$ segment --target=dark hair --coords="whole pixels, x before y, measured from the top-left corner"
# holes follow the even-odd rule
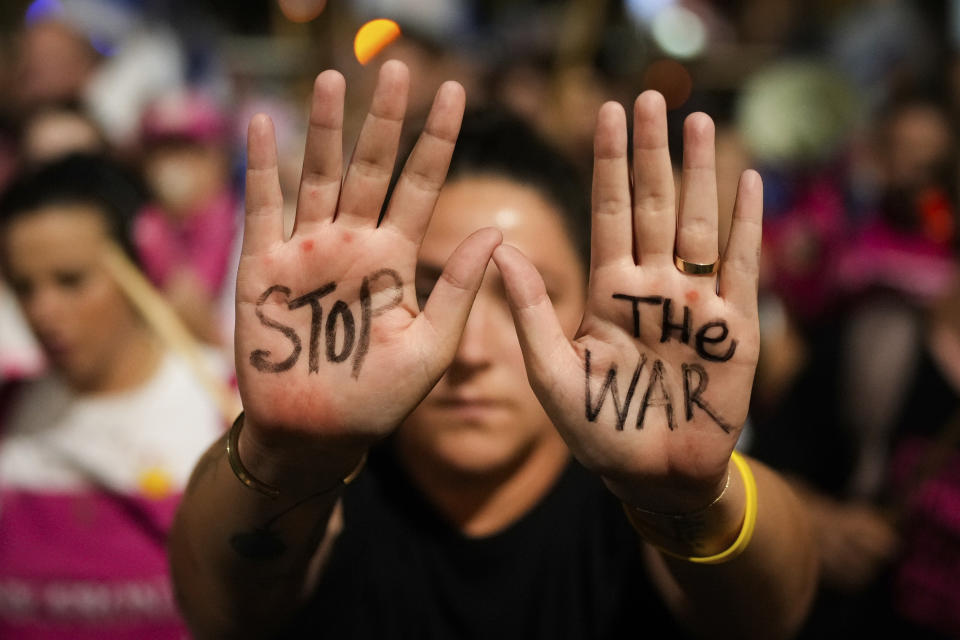
[[[470,175],[493,175],[505,177],[535,189],[556,207],[572,244],[586,267],[589,263],[590,247],[589,201],[583,177],[575,165],[522,119],[502,110],[469,111],[465,116],[452,158],[447,181]]]
[[[135,215],[146,202],[146,191],[138,178],[123,166],[102,156],[81,154],[73,154],[19,175],[8,187],[0,198],[0,231],[4,231],[13,221],[49,206],[87,205],[96,208],[102,215],[110,236],[136,263],[137,257],[133,247],[131,229]]]
[[[485,109],[466,112],[447,176],[448,183],[462,177],[484,175],[503,177],[535,189],[556,207],[565,230],[585,269],[589,263],[590,242],[589,237],[589,204],[585,182],[577,167],[518,116],[503,110]],[[382,217],[400,172],[395,171],[387,199],[381,212]],[[411,126],[410,130],[420,131],[422,127]],[[408,139],[407,149],[412,149],[412,141]],[[396,169],[402,167],[404,163],[398,163]]]

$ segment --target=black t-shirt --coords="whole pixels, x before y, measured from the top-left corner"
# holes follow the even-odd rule
[[[548,495],[521,519],[500,533],[479,539],[466,537],[443,520],[415,489],[385,447],[371,456],[368,467],[344,497],[345,526],[317,592],[290,628],[291,637],[456,639],[483,638],[507,639],[672,638],[683,637],[649,579],[641,555],[641,543],[627,521],[618,502],[596,477],[572,462]]]

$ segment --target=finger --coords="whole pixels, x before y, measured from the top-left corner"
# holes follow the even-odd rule
[[[405,64],[392,59],[381,67],[371,106],[363,126],[342,188],[337,216],[337,222],[353,226],[375,226],[390,182],[397,152],[403,119],[406,109],[409,86],[409,72]]]
[[[705,264],[715,263],[718,258],[718,203],[715,156],[714,125],[710,117],[702,113],[695,113],[688,116],[684,124],[684,148],[676,250],[677,256],[694,263]]]
[[[460,341],[466,321],[494,249],[502,242],[502,233],[494,228],[484,228],[473,233],[459,245],[448,260],[421,313],[416,320],[417,330],[420,335],[417,339],[422,344],[435,344],[443,357],[436,360],[437,370],[431,372],[432,377],[438,378],[452,358]]]
[[[501,245],[493,254],[494,261],[501,273],[520,342],[527,370],[531,372],[531,383],[542,388],[549,388],[553,383],[552,379],[544,379],[540,376],[570,370],[570,365],[578,366],[574,361],[576,357],[548,296],[541,274],[520,251],[509,245]]]
[[[342,138],[345,88],[345,80],[339,72],[329,70],[320,74],[315,80],[307,135],[294,232],[303,225],[332,219],[335,215],[342,179]]]
[[[662,95],[655,91],[646,91],[637,98],[634,105],[633,165],[634,193],[634,220],[638,265],[672,264],[676,223],[675,210],[676,206],[674,177],[668,147],[666,112],[666,104]]]
[[[462,121],[465,104],[465,93],[461,84],[451,81],[443,84],[437,92],[423,131],[405,165],[392,196],[383,224],[392,226],[398,229],[415,244],[419,245],[425,233],[441,188],[445,179]]]
[[[741,176],[735,203],[730,235],[719,274],[719,295],[726,300],[749,315],[756,314],[762,230],[763,193],[761,176],[755,171],[747,170]]]
[[[269,117],[263,114],[258,114],[251,119],[248,130],[244,233],[242,247],[242,255],[250,255],[262,253],[283,242],[282,197],[279,179],[276,143],[273,124]]]
[[[592,193],[591,270],[609,264],[633,259],[632,244],[632,229],[629,172],[627,154],[626,117],[623,107],[615,102],[608,102],[602,106],[598,115],[594,143],[594,165]]]

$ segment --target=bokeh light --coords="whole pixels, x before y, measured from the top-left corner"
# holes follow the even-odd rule
[[[401,35],[401,31],[396,22],[388,19],[375,19],[363,25],[357,32],[354,43],[355,54],[359,62],[364,65]]]
[[[54,16],[61,15],[64,11],[62,3],[58,0],[34,0],[28,7],[25,13],[25,23],[30,24],[44,20]]]
[[[652,21],[651,30],[654,39],[659,47],[667,54],[676,58],[690,58],[698,55],[704,51],[707,43],[707,30],[701,18],[694,12],[681,6],[671,5],[660,11]]]
[[[751,154],[759,161],[777,164],[800,164],[823,161],[831,156],[853,130],[860,116],[860,100],[845,79],[827,65],[806,60],[784,60],[757,73],[746,82],[738,100],[736,121]]]
[[[641,24],[649,22],[651,20],[666,7],[674,3],[674,0],[626,0],[626,7],[629,14],[634,20]]]
[[[676,109],[683,105],[691,95],[692,89],[692,78],[688,70],[678,61],[671,59],[661,59],[650,64],[645,71],[643,84],[645,89],[651,89],[656,90],[663,94],[668,109]]]
[[[286,18],[292,22],[301,23],[309,22],[317,17],[322,13],[326,6],[328,0],[278,0],[278,4],[281,11]]]

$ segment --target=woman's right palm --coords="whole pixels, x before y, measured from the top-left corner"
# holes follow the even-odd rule
[[[489,228],[473,234],[451,255],[444,273],[421,313],[413,286],[417,252],[447,170],[464,109],[464,89],[452,81],[439,89],[424,131],[401,176],[383,220],[377,223],[392,173],[406,104],[409,72],[400,62],[389,62],[382,66],[374,98],[345,178],[341,182],[344,78],[329,70],[316,80],[294,232],[289,240],[283,241],[282,210],[273,128],[267,116],[255,116],[249,128],[245,230],[237,284],[236,359],[240,392],[248,422],[261,436],[294,435],[324,445],[368,445],[391,432],[424,397],[449,365],[490,256],[500,241],[500,233]]]

